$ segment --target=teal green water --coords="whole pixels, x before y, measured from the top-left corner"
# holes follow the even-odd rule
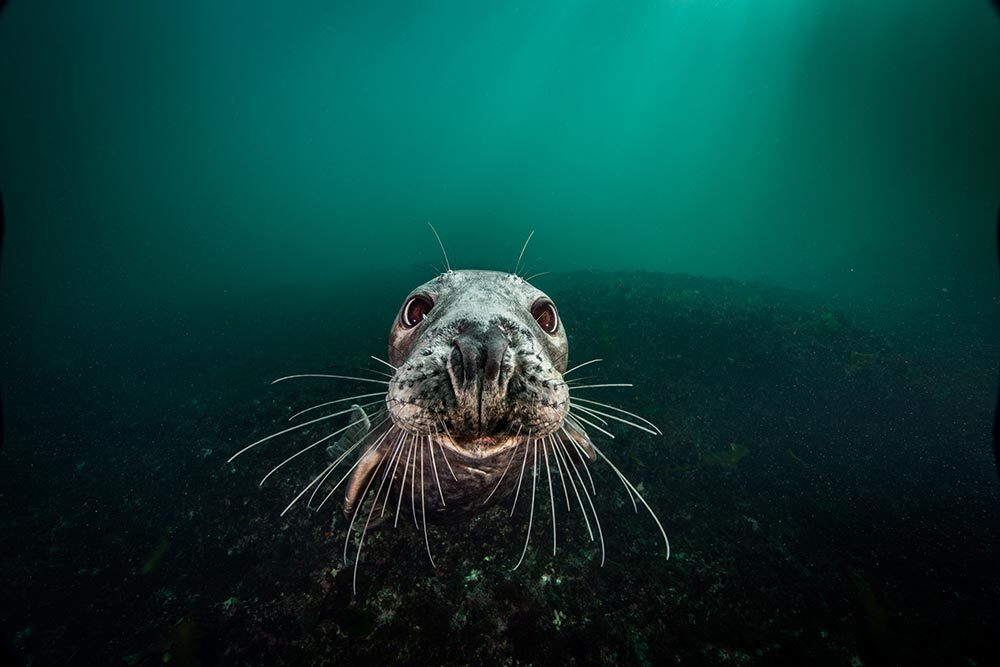
[[[860,294],[893,290],[979,290],[996,276],[992,232],[1000,189],[1000,25],[986,2],[733,0],[725,2],[371,3],[12,2],[0,22],[0,167],[9,220],[5,281],[8,290],[55,294],[67,280],[100,299],[127,289],[142,299],[329,280],[362,267],[423,265],[438,259],[424,221],[435,223],[460,266],[507,267],[528,232],[535,229],[533,269],[638,268],[766,280],[778,284]]]
[[[11,0],[0,14],[0,183],[6,215],[0,283],[0,664],[371,664],[750,665],[998,664],[1000,505],[991,435],[1000,341],[995,225],[1000,195],[1000,18],[987,0],[559,0],[552,2],[343,2]],[[532,466],[511,507],[419,531],[413,479],[401,526],[346,524],[341,488],[322,512],[281,511],[327,463],[326,439],[350,422],[335,412],[299,432],[287,424],[301,410],[356,401],[371,388],[413,382],[374,362],[407,292],[439,272],[442,260],[428,221],[439,231],[454,267],[510,270],[531,231],[522,270],[557,303],[569,342],[569,365],[587,367],[568,381],[574,410],[592,406],[594,444],[636,485],[630,492],[601,461],[587,468],[599,547],[569,469]],[[274,384],[271,379],[299,373],[327,374]],[[661,433],[628,425],[647,418]],[[658,525],[672,540],[668,562]]]

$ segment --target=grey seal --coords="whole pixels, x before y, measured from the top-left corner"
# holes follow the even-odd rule
[[[555,551],[557,493],[581,510],[590,539],[600,543],[602,565],[605,557],[604,537],[593,496],[597,489],[588,467],[600,458],[617,474],[635,508],[643,504],[662,533],[669,559],[669,542],[659,519],[637,489],[593,442],[591,431],[611,437],[611,423],[625,425],[653,435],[663,435],[650,421],[622,408],[582,397],[579,392],[591,388],[632,386],[627,384],[570,384],[565,376],[600,359],[590,360],[567,370],[569,347],[565,329],[552,298],[515,273],[474,270],[447,270],[406,295],[388,334],[388,360],[372,357],[392,371],[383,379],[326,374],[304,374],[281,377],[276,382],[299,378],[345,379],[381,385],[385,390],[325,402],[292,415],[294,420],[311,411],[346,403],[351,405],[269,435],[240,450],[229,461],[267,440],[344,415],[349,422],[280,462],[261,481],[306,452],[339,436],[326,450],[332,459],[288,504],[286,513],[309,492],[308,506],[319,509],[344,485],[344,514],[350,519],[344,549],[345,564],[353,528],[360,526],[354,573],[369,528],[391,518],[396,526],[404,505],[423,535],[429,559],[434,564],[426,525],[459,522],[513,496],[511,514],[520,497],[531,495],[528,528],[518,567],[524,558],[530,540],[539,477],[547,486]],[[353,453],[354,461],[346,473],[334,475]]]

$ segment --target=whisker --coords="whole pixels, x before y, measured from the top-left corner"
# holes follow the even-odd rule
[[[322,378],[343,379],[364,382],[383,384],[387,385],[391,384],[390,382],[368,378],[350,376],[327,374],[296,374],[282,377],[272,381],[271,385],[292,379],[305,378]]]
[[[428,448],[430,453],[432,465],[432,468],[437,486],[442,502],[442,507],[446,506],[446,504],[439,478],[436,462],[433,450],[433,445],[430,434],[426,436]]]
[[[404,446],[404,441],[403,432],[401,431],[398,440],[398,451],[392,473],[392,476],[386,494],[386,498],[382,505],[382,509],[380,513],[380,517],[384,516],[391,490],[392,483],[395,479],[401,458],[402,460],[402,450]],[[403,485],[405,484],[405,471],[404,474],[404,479],[401,483],[400,494],[401,499]]]
[[[510,467],[515,456],[520,443],[516,443],[512,450],[511,455],[506,466],[494,488],[482,503],[484,505],[488,502],[498,489],[502,483]],[[519,426],[518,433],[521,431]]]
[[[603,537],[603,533],[597,512],[590,495],[587,491],[582,478],[579,473],[575,464],[569,456],[564,443],[562,443],[564,456],[572,465],[574,472],[579,479],[580,483],[580,487],[583,491],[584,495],[587,499],[595,520],[595,525],[597,529],[601,551],[601,567],[605,562],[605,545]],[[593,535],[591,532],[591,539],[593,539]],[[588,531],[589,529],[589,521],[588,523]],[[586,512],[583,513],[586,517]],[[586,470],[586,463],[584,467]]]
[[[563,486],[567,509],[568,512],[571,511],[571,507],[567,488],[565,480],[565,474],[562,468],[559,457],[555,449],[555,442],[553,434],[549,433],[548,437],[552,446],[554,456],[553,457]]]
[[[457,476],[454,471],[446,454],[445,449],[435,426],[435,438],[439,447],[442,457],[445,461],[448,468],[452,475],[453,479],[457,481]],[[443,422],[440,422],[443,427],[445,426]]]
[[[442,252],[447,270],[450,273],[452,269],[451,268],[449,260],[441,239],[436,230],[431,223],[427,220],[427,224],[431,229],[439,244],[439,246]]]
[[[398,371],[398,368],[393,365],[387,361],[373,355],[370,355],[370,358],[378,362],[383,364],[388,367],[394,371]]]
[[[561,428],[562,431],[573,444],[575,447],[573,451],[575,451],[580,459],[582,465],[590,481],[592,491],[596,496],[596,487],[592,476],[590,472],[586,453],[581,446],[572,435],[565,428]]]
[[[395,375],[387,373],[383,371],[364,367],[360,367],[359,370],[382,376],[391,379]]]
[[[606,435],[612,439],[616,438],[613,434],[590,421],[582,416],[578,413],[572,414],[571,413],[566,415],[567,419],[575,420],[586,424]]]
[[[660,521],[655,513],[646,501],[634,486],[598,447],[592,445],[599,456],[608,464],[621,480],[635,495],[648,511],[656,523],[663,537],[665,542],[668,560],[670,555],[670,545],[665,531]]]
[[[350,476],[364,458],[364,454],[357,457],[357,459],[347,471],[328,493],[314,511],[318,512],[332,496],[343,482]],[[366,454],[379,446],[393,429],[390,427],[373,443],[365,453]]]
[[[392,463],[392,459],[396,457],[400,450],[402,437],[399,437],[394,445],[395,448],[391,458],[379,486],[372,501],[371,506],[360,536],[353,569],[352,586],[352,591],[355,596],[357,592],[356,587],[358,568],[360,561],[365,536],[374,510],[378,503],[378,499],[386,480],[386,476]],[[388,498],[389,491],[387,489],[386,498]],[[391,489],[391,480],[390,482],[390,491]]]
[[[322,479],[324,479],[328,476],[339,461],[338,459],[330,464],[295,496],[286,508],[281,512],[279,516],[284,516],[305,493]]]
[[[598,415],[591,415],[587,415],[599,422],[603,425],[607,426],[610,423]],[[575,410],[583,410],[582,406],[572,404],[572,400],[568,408],[571,414]],[[588,414],[585,411],[584,414]]]
[[[663,435],[658,430],[654,430],[602,411],[579,405],[571,406],[571,408],[582,410],[588,414],[596,418],[600,415],[607,418],[632,427],[652,435]]]
[[[512,272],[516,277],[522,259],[525,251],[533,236],[534,232],[535,231],[531,231],[524,244],[519,255],[518,259],[513,272]]]
[[[430,562],[433,568],[437,566],[434,563],[429,544],[428,531],[427,533],[426,511],[424,493],[424,465],[423,448],[421,445],[420,450],[421,480],[421,511],[425,544]]]
[[[541,271],[543,272],[538,272],[531,275],[523,279],[527,282],[529,282],[535,278],[545,275],[551,274],[551,271]]]
[[[562,373],[563,377],[579,369],[594,363],[598,363],[604,360],[600,358],[596,358],[579,364],[573,367]]]
[[[419,529],[419,524],[417,520],[415,505],[416,479],[417,457],[419,446],[419,440],[414,433],[414,440],[413,444],[414,450],[413,463],[413,467],[411,475],[411,506],[415,528]]]
[[[552,517],[553,541],[553,556],[556,556],[556,537],[557,533],[556,520],[556,515],[551,471],[547,449],[544,439],[542,442],[542,448],[545,460],[546,471],[550,495],[550,505]]]
[[[511,518],[512,517],[516,508],[520,490],[523,479],[528,452],[531,443],[530,436],[530,431],[529,429],[528,437],[525,443],[525,450],[515,495],[510,514]]]
[[[528,527],[527,527],[525,544],[520,559],[513,569],[514,570],[518,569],[525,557],[530,540],[533,517],[533,513],[535,497],[535,491],[537,479],[537,441],[532,441],[533,449],[532,487],[532,492]]]
[[[600,406],[632,417],[648,425],[652,428],[656,430],[658,435],[664,435],[661,429],[653,423],[637,414],[625,410],[619,407],[612,405],[578,397],[571,400]]]
[[[563,465],[574,491],[576,497],[580,506],[587,530],[591,541],[594,541],[594,535],[590,525],[589,518],[576,485],[576,481],[571,473],[569,475],[569,468],[570,462],[567,460],[563,460]],[[569,456],[565,449],[565,445],[560,442],[553,448],[557,455],[557,459]],[[581,485],[583,484],[581,477]]]
[[[307,509],[312,509],[312,503],[316,495],[325,483],[327,478],[333,471],[346,457],[366,440],[374,431],[371,432],[352,446],[348,448],[336,458],[322,478],[314,489],[306,505]],[[365,453],[369,452],[373,448],[381,442],[377,439]],[[387,432],[392,429],[391,424]],[[290,505],[285,511],[286,511],[292,506]]]
[[[571,387],[571,391],[594,388],[619,388],[623,387],[627,388],[635,386],[630,383],[605,383],[603,384],[581,385],[575,385]]]
[[[321,438],[287,458],[276,466],[261,479],[259,486],[263,486],[264,482],[279,469],[302,454],[354,426],[368,421],[368,417],[365,416],[332,433]]]
[[[227,463],[230,463],[238,457],[250,449],[262,443],[289,432],[306,427],[312,424],[339,416],[353,411],[353,407],[349,409],[327,415],[290,427],[261,439],[243,448],[227,460]]]
[[[376,392],[372,393],[338,399],[315,405],[300,411],[289,417],[288,421],[292,421],[299,416],[313,410],[338,403],[352,401],[364,398],[368,398],[376,396],[385,396],[388,392]]]
[[[365,485],[363,492],[359,495],[357,504],[353,512],[346,532],[343,553],[343,562],[345,566],[348,562],[347,558],[348,548],[354,523],[362,507],[373,482],[386,459],[383,456],[378,462],[375,469],[369,477]]]
[[[406,484],[406,476],[409,469],[410,461],[413,450],[413,436],[411,434],[409,447],[402,477],[394,522],[393,524],[394,528],[398,526],[398,522],[401,504]]]

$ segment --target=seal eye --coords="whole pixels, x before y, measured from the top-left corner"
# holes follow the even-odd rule
[[[559,319],[554,304],[550,301],[546,299],[541,299],[532,306],[531,312],[534,319],[545,332],[549,334],[555,334],[558,328]]]
[[[414,327],[421,322],[434,305],[428,297],[417,295],[410,298],[404,306],[400,316],[400,322],[404,328],[410,328]]]

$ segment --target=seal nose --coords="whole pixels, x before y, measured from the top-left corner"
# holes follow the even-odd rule
[[[503,360],[510,343],[499,328],[492,326],[467,329],[454,338],[453,347],[448,369],[457,395],[482,389],[482,393],[503,394],[506,384],[500,380]]]

